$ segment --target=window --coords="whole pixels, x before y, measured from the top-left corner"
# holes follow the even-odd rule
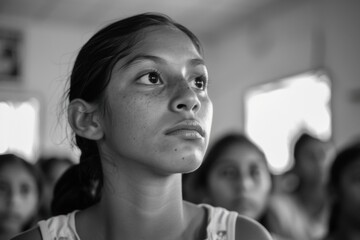
[[[305,129],[321,139],[328,139],[331,135],[331,113],[330,109],[331,85],[329,78],[323,71],[311,71],[255,87],[248,90],[245,95],[245,130],[251,139],[261,146],[267,156],[270,168],[274,174],[280,174],[289,169],[292,164],[292,160],[290,156],[290,145],[292,140],[301,129]]]
[[[6,94],[12,97],[5,98],[6,93],[1,93],[0,104],[0,154],[8,152],[17,154],[31,161],[35,160],[39,143],[39,131],[40,103],[38,99],[34,97],[22,97],[17,98],[16,94],[10,93]]]

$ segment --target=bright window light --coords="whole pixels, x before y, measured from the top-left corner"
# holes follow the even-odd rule
[[[252,88],[247,91],[245,97],[245,130],[251,139],[261,146],[267,156],[269,166],[274,174],[281,174],[290,168],[292,164],[292,160],[290,153],[290,146],[291,142],[298,132],[303,129],[322,139],[329,139],[331,135],[331,115],[330,108],[331,88],[330,81],[326,74],[322,71],[312,71],[277,81]]]
[[[31,161],[35,159],[39,140],[39,101],[34,98],[30,98],[24,101],[0,101],[0,154],[8,152],[15,153]]]

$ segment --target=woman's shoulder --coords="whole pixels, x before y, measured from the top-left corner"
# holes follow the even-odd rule
[[[39,227],[36,227],[19,234],[10,240],[42,240],[41,233]]]
[[[66,215],[60,215],[52,217],[48,219],[39,221],[36,227],[20,234],[10,240],[21,240],[25,239],[32,240],[39,240],[62,239],[74,240],[79,239],[78,235],[76,231],[75,222],[75,214],[80,211],[76,210],[76,211],[69,213]]]
[[[236,238],[234,239],[248,239],[267,240],[271,240],[272,238],[270,234],[266,229],[264,229],[266,228],[256,221],[247,217],[240,215],[239,215],[236,220],[236,235],[235,233]]]
[[[210,205],[204,204],[198,205],[207,209],[208,215],[208,225],[207,230],[208,233],[209,239],[217,239],[226,235],[228,240],[237,239],[246,239],[269,240],[273,239],[269,233],[261,224],[256,221],[244,216],[240,215],[236,212],[227,210],[224,208],[218,207],[214,207]]]

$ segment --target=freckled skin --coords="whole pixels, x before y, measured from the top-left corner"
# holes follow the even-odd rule
[[[208,142],[212,118],[212,105],[206,90],[202,91],[189,86],[193,81],[193,75],[207,75],[206,67],[202,65],[196,66],[189,65],[189,60],[202,58],[189,38],[182,32],[169,28],[160,28],[153,31],[140,42],[131,55],[127,58],[120,60],[115,66],[109,85],[106,90],[107,100],[111,113],[105,116],[101,123],[104,133],[104,139],[100,141],[100,150],[111,159],[121,159],[130,164],[140,164],[148,168],[167,174],[187,172],[194,170],[201,164]],[[186,140],[164,134],[166,130],[187,119],[196,119],[205,130],[205,137],[200,140]],[[152,69],[158,70],[164,83],[160,85],[151,86],[139,84],[136,80],[142,76],[143,72]],[[162,59],[160,63],[147,60],[138,61],[125,69],[121,66],[136,54],[154,55]],[[196,109],[175,109],[179,104],[196,105]]]

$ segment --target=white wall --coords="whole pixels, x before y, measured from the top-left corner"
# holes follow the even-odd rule
[[[23,65],[23,74],[18,84],[12,84],[4,82],[0,82],[0,90],[9,89],[17,91],[28,92],[40,98],[42,107],[41,112],[41,140],[39,154],[43,154],[48,155],[52,154],[59,155],[64,155],[74,157],[69,143],[69,137],[65,133],[66,125],[61,120],[66,115],[61,114],[62,108],[61,101],[67,79],[70,72],[71,66],[78,50],[91,34],[91,30],[69,26],[64,26],[53,23],[42,24],[35,22],[31,22],[19,19],[0,19],[0,26],[14,28],[22,31],[24,35],[23,56],[22,67]]]
[[[246,88],[294,74],[314,68],[323,67],[328,70],[333,81],[333,97],[332,104],[334,141],[338,146],[360,134],[360,109],[359,102],[352,104],[349,100],[349,90],[360,87],[360,44],[360,2],[356,0],[339,1],[335,0],[322,0],[320,1],[297,1],[291,3],[272,6],[257,13],[250,18],[234,20],[217,35],[216,39],[206,42],[206,37],[202,37],[207,45],[205,49],[212,80],[210,92],[214,103],[215,112],[212,139],[224,132],[243,129],[243,94]],[[323,40],[317,37],[322,34]]]

